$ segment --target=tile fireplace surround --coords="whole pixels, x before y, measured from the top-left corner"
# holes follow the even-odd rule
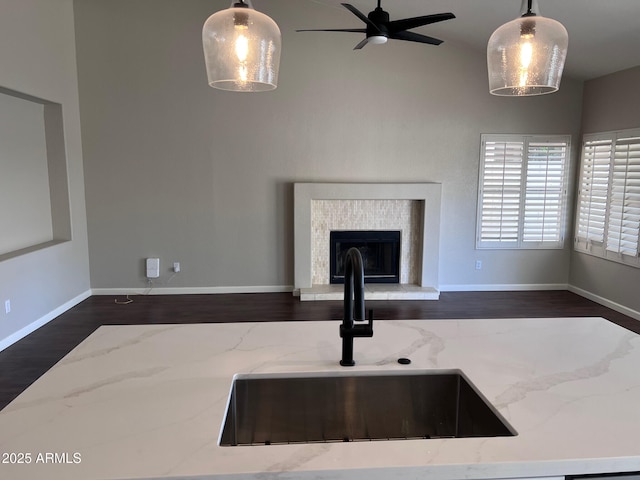
[[[441,184],[433,183],[295,183],[294,188],[294,219],[295,283],[294,294],[299,294],[302,300],[341,299],[343,286],[339,285],[329,285],[325,261],[322,256],[328,255],[329,231],[333,229],[402,230],[404,238],[402,250],[401,284],[366,284],[366,299],[438,299],[439,236],[441,191]]]

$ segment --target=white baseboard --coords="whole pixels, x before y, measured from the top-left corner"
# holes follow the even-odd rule
[[[618,312],[635,319],[640,321],[640,312],[629,308],[600,296],[572,285],[569,285],[567,289],[572,292]]]
[[[4,350],[15,343],[49,322],[86,299],[92,295],[91,291],[87,290],[79,295],[33,322],[3,339],[0,339],[0,351]]]
[[[166,287],[140,288],[95,288],[91,291],[93,295],[172,295],[195,294],[220,294],[243,293],[272,293],[293,292],[294,288],[292,285],[275,285],[271,286],[232,286],[210,287]]]
[[[474,285],[468,284],[462,285],[440,285],[439,290],[442,292],[461,292],[484,291],[523,291],[546,290],[567,290],[569,286],[566,284],[478,284]]]

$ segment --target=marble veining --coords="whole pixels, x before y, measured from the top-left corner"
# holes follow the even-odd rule
[[[444,339],[438,336],[433,332],[419,325],[411,324],[406,324],[399,322],[393,325],[397,328],[406,328],[419,334],[412,343],[406,347],[376,362],[376,365],[384,365],[397,360],[399,358],[410,358],[415,352],[424,348],[428,349],[427,358],[428,358],[427,367],[438,367],[438,354],[443,351],[445,347],[445,343]]]
[[[68,355],[63,358],[60,362],[62,364],[68,365],[73,363],[82,361],[88,358],[93,358],[109,354],[114,351],[120,349],[134,346],[139,344],[144,341],[157,335],[163,334],[177,327],[177,325],[170,325],[170,326],[156,330],[143,332],[140,334],[126,341],[121,344],[93,351],[89,351],[85,353],[74,356]]]
[[[495,408],[502,409],[507,407],[511,404],[523,400],[528,394],[538,391],[545,391],[563,383],[583,380],[600,376],[608,372],[612,361],[623,358],[633,350],[632,340],[637,338],[637,334],[631,333],[621,338],[617,348],[594,363],[571,371],[564,371],[538,377],[514,384],[507,390],[496,397],[494,404]]]
[[[374,321],[374,338],[356,339],[352,372],[424,372],[459,368],[517,431],[516,437],[380,441],[221,448],[217,443],[234,374],[345,373],[338,363],[341,347],[337,321],[221,324],[102,326],[0,413],[0,452],[80,454],[80,463],[0,463],[0,478],[16,480],[195,479],[312,479],[321,480],[372,479],[415,479],[446,480],[539,477],[640,470],[639,418],[640,392],[640,337],[601,318],[559,318],[551,319],[447,320]],[[413,360],[410,366],[399,365],[396,360],[402,356]]]

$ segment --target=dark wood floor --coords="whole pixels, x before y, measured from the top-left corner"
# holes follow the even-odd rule
[[[262,294],[180,295],[167,296],[161,295],[132,296],[133,303],[119,304],[114,300],[125,301],[125,297],[95,296],[89,298],[15,344],[0,352],[0,410],[101,325],[188,323],[208,323],[274,321],[305,321],[322,320],[338,322],[342,317],[342,303],[338,301],[302,302],[288,293]],[[567,291],[530,291],[526,292],[442,292],[439,301],[367,301],[367,309],[374,309],[374,318],[387,320],[406,319],[454,319],[600,316],[640,334],[640,322]]]

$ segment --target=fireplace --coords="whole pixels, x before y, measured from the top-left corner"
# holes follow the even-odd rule
[[[294,188],[294,294],[299,294],[301,300],[341,300],[343,295],[341,285],[330,283],[330,231],[367,230],[373,231],[390,230],[401,231],[400,262],[400,282],[393,284],[367,284],[365,298],[381,300],[418,299],[438,299],[439,247],[442,186],[435,183],[295,183]]]
[[[364,267],[364,283],[400,283],[400,248],[401,232],[397,230],[386,231],[370,230],[351,230],[347,231],[330,231],[330,284],[344,284],[344,259],[348,250],[353,247],[357,248],[362,256]]]

